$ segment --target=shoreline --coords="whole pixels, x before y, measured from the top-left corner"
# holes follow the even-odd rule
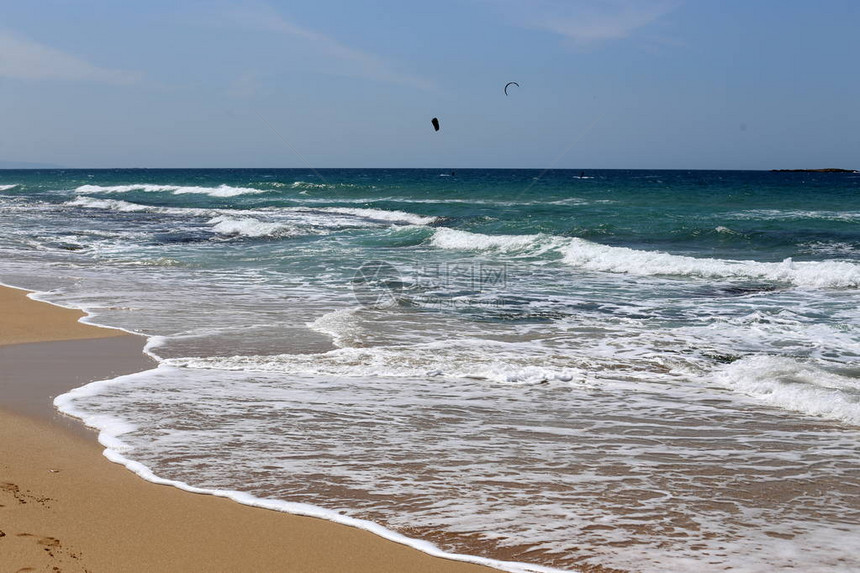
[[[464,573],[492,572],[498,569],[457,559],[439,557],[361,529],[322,519],[253,507],[212,495],[199,495],[147,481],[104,457],[92,430],[53,409],[52,394],[67,392],[86,383],[149,369],[156,364],[143,353],[144,339],[126,332],[82,323],[85,313],[29,298],[25,290],[0,285],[0,432],[4,439],[0,441],[0,553],[11,570],[60,568],[64,571],[116,572],[185,571],[318,571]]]

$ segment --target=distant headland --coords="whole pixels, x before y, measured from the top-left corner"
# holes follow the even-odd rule
[[[832,168],[821,168],[819,169],[772,169],[771,172],[807,172],[830,173],[860,173],[860,171],[850,169]]]

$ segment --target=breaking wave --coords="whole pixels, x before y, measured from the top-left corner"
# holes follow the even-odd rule
[[[715,375],[715,380],[722,385],[773,406],[806,414],[834,419],[860,426],[860,384],[857,379],[829,372],[812,364],[786,357],[758,355],[743,358],[728,365]]]
[[[780,262],[766,262],[701,258],[604,245],[577,238],[569,238],[543,234],[531,235],[490,235],[440,228],[434,234],[430,241],[433,246],[444,249],[494,251],[515,256],[536,256],[551,252],[559,256],[564,264],[591,271],[629,274],[641,276],[681,276],[716,279],[754,279],[788,283],[796,286],[819,288],[860,288],[860,265],[851,262],[833,261],[797,262],[787,259]]]
[[[215,233],[225,236],[239,236],[253,238],[269,237],[273,238],[297,236],[310,234],[308,229],[301,229],[292,225],[273,222],[267,222],[251,217],[237,218],[221,215],[208,221],[212,226]]]
[[[424,226],[436,221],[437,217],[428,217],[400,211],[358,208],[322,207],[276,207],[250,210],[186,208],[147,205],[120,200],[80,196],[63,204],[67,206],[131,213],[157,213],[175,216],[208,218],[207,224],[214,225],[214,231],[223,236],[266,237],[285,237],[314,234],[318,234],[324,230],[396,225]]]
[[[182,208],[176,208],[146,205],[119,200],[109,199],[103,199],[84,196],[80,196],[64,204],[70,206],[94,209],[101,209],[122,212],[135,212],[158,213],[183,216],[184,215],[205,217],[208,216],[215,216],[220,211],[212,209]]]
[[[385,222],[415,225],[429,225],[437,221],[439,217],[427,216],[423,216],[402,211],[392,211],[375,209],[355,208],[327,207],[322,207],[315,210],[324,212],[355,216],[371,220]]]
[[[222,184],[217,187],[183,186],[171,185],[141,184],[130,184],[126,185],[109,186],[89,185],[80,186],[75,189],[76,193],[84,194],[95,193],[123,193],[135,191],[152,192],[171,192],[175,195],[190,194],[204,194],[209,196],[222,198],[253,194],[261,194],[269,191],[251,188],[226,186]]]

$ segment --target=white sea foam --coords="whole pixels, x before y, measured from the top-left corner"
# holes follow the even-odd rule
[[[273,222],[267,222],[251,217],[238,218],[220,215],[208,221],[213,227],[213,231],[220,235],[229,236],[241,236],[254,238],[267,237],[286,237],[310,234],[307,229],[300,229],[292,225]]]
[[[219,235],[254,237],[283,237],[324,234],[340,229],[386,226],[391,224],[408,225],[417,224],[408,222],[409,214],[405,213],[365,210],[359,211],[373,211],[372,214],[351,213],[346,210],[329,210],[298,208],[274,208],[252,211],[222,210],[208,222]]]
[[[569,197],[564,199],[552,201],[549,201],[543,204],[563,205],[574,206],[587,205],[591,204],[595,202],[600,203],[612,203],[615,201],[609,200],[605,200],[597,201],[589,200],[581,198],[573,197]],[[536,202],[531,202],[525,204],[539,204]]]
[[[840,261],[795,262],[789,259],[779,262],[765,262],[700,258],[655,251],[647,251],[604,245],[578,238],[568,238],[545,235],[487,235],[443,228],[437,230],[431,240],[431,245],[445,249],[472,250],[487,250],[531,255],[554,251],[562,255],[562,261],[571,266],[592,271],[629,274],[641,276],[681,276],[716,279],[749,279],[782,282],[804,287],[823,288],[860,288],[860,264]]]
[[[174,358],[163,361],[167,365],[186,368],[232,371],[271,372],[313,376],[412,378],[443,377],[486,381],[500,384],[529,385],[545,382],[580,383],[589,379],[588,369],[597,367],[597,361],[577,359],[557,354],[545,356],[542,365],[535,364],[536,356],[518,352],[518,346],[487,342],[454,341],[418,344],[407,347],[382,347],[366,348],[344,347],[320,354],[296,354]],[[327,320],[319,320],[312,326],[319,331],[332,331],[335,342],[343,345],[354,341],[350,336],[360,335],[355,324],[344,314],[326,316]]]
[[[858,379],[829,372],[809,363],[786,357],[758,355],[743,358],[726,366],[714,374],[715,381],[731,389],[773,406],[807,414],[839,420],[860,426],[860,383]]]
[[[234,216],[251,215],[275,217],[284,216],[310,224],[340,227],[363,226],[369,223],[382,224],[417,225],[428,225],[436,221],[436,217],[423,216],[402,211],[394,211],[378,209],[331,207],[274,207],[252,210],[220,209],[206,209],[147,205],[120,200],[98,198],[81,195],[64,204],[70,206],[126,212],[149,212],[200,217]]]
[[[439,218],[430,216],[423,216],[402,211],[392,211],[376,209],[352,208],[330,207],[322,207],[316,210],[324,212],[348,215],[379,221],[415,225],[430,225]]]
[[[530,547],[560,557],[586,554],[586,562],[649,572],[683,569],[699,559],[701,571],[716,572],[729,568],[746,573],[791,567],[806,571],[850,571],[857,558],[838,545],[857,533],[850,508],[803,522],[798,507],[817,504],[805,496],[788,505],[763,497],[754,499],[765,507],[742,505],[749,493],[825,474],[836,480],[850,480],[852,451],[827,448],[815,431],[792,436],[770,427],[748,428],[748,419],[734,420],[722,401],[663,386],[659,392],[551,392],[513,388],[494,393],[482,385],[440,380],[403,384],[386,379],[289,377],[213,371],[178,371],[164,365],[153,371],[92,384],[56,399],[58,408],[100,429],[106,456],[148,480],[193,492],[226,497],[245,504],[327,519],[365,529],[436,555],[435,545],[414,541],[359,516],[375,515],[390,528],[429,527],[453,536],[479,534],[484,540]],[[346,487],[317,494],[305,477],[313,475]],[[544,567],[479,560],[512,571],[550,571]],[[661,522],[660,529],[637,535],[643,523]],[[537,409],[535,391],[546,401]],[[769,537],[773,533],[790,536],[790,540]],[[262,466],[278,477],[268,480]],[[765,449],[750,448],[761,439]],[[723,472],[712,480],[708,471]]]
[[[308,504],[261,498],[241,491],[195,487],[184,482],[160,477],[144,464],[131,459],[135,449],[120,437],[138,430],[136,426],[114,416],[89,413],[77,407],[76,401],[96,396],[113,386],[120,385],[149,376],[153,373],[163,373],[168,367],[162,365],[153,370],[112,379],[93,382],[57,397],[53,403],[61,412],[81,419],[86,425],[99,431],[99,442],[105,447],[104,456],[111,461],[122,465],[142,478],[153,483],[172,486],[189,492],[227,498],[242,504],[287,513],[318,518],[365,530],[384,538],[416,549],[433,556],[483,565],[514,573],[562,573],[559,569],[514,562],[509,562],[446,552],[429,542],[411,538],[391,530],[371,521],[345,516],[339,512]]]
[[[268,191],[252,188],[227,186],[223,184],[217,187],[183,186],[173,185],[138,184],[131,184],[127,185],[108,186],[90,185],[83,185],[75,189],[76,193],[86,194],[93,193],[124,193],[133,191],[156,192],[171,192],[175,195],[188,194],[201,194],[223,198],[244,195],[265,193]]]
[[[310,188],[316,189],[329,188],[330,186],[324,183],[316,183],[301,181],[297,181],[289,185],[293,188],[311,189]]]
[[[739,235],[740,233],[729,228],[724,226],[718,226],[714,229],[717,233],[724,234],[735,235]]]
[[[860,213],[856,212],[840,211],[812,210],[790,210],[768,209],[755,209],[732,213],[727,215],[728,218],[739,220],[785,220],[808,219],[817,219],[837,221],[847,221],[849,222],[860,221]]]
[[[18,184],[9,184],[7,185],[0,185],[0,191],[4,191],[12,189],[18,186]]]
[[[545,234],[531,235],[488,235],[445,228],[440,228],[435,232],[430,241],[433,246],[443,249],[458,250],[470,250],[477,251],[490,250],[508,253],[519,252],[526,255],[535,256],[551,250],[559,249],[566,243],[566,239]]]
[[[793,262],[790,258],[778,263],[713,259],[674,255],[668,253],[636,250],[624,247],[612,247],[574,238],[564,252],[564,262],[573,266],[595,271],[625,273],[646,276],[670,275],[718,279],[745,279],[768,280],[793,284],[797,286],[823,288],[860,288],[860,266],[852,263],[831,261],[807,262]]]
[[[81,195],[65,203],[67,206],[125,212],[157,213],[176,216],[208,218],[208,224],[213,226],[212,231],[219,235],[256,238],[265,237],[278,238],[318,234],[337,229],[394,225],[426,225],[433,221],[434,217],[424,217],[400,211],[390,211],[370,209],[286,207],[249,210],[188,208],[147,205],[120,200],[91,197]]]
[[[154,211],[160,209],[157,207],[147,206],[119,200],[107,199],[101,199],[84,196],[79,196],[64,204],[71,206],[99,209],[112,210],[123,212],[141,212]]]
[[[838,257],[855,257],[860,253],[860,249],[857,245],[845,242],[833,241],[812,241],[798,245],[801,252],[819,255],[826,255]]]
[[[104,199],[85,196],[79,196],[63,204],[65,205],[85,208],[109,210],[123,212],[138,212],[157,213],[180,216],[203,217],[211,217],[216,216],[225,210],[209,209],[153,206],[113,199]]]
[[[307,325],[308,327],[331,337],[334,344],[340,348],[353,345],[363,335],[363,330],[360,326],[360,321],[356,318],[357,308],[346,308],[330,312],[323,315]]]

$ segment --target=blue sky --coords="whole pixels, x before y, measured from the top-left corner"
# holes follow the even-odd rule
[[[21,2],[0,0],[0,161],[46,163],[72,167],[486,167],[758,169],[832,166],[860,169],[860,76],[858,72],[860,5],[857,1],[736,0],[439,0],[432,2],[319,0],[124,2],[94,0]],[[520,83],[505,96],[502,89],[508,80]],[[438,116],[442,130],[434,132],[429,121]]]

